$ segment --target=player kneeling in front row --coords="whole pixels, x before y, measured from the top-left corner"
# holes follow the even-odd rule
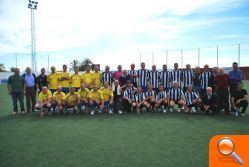
[[[66,96],[64,100],[64,110],[65,108],[64,114],[68,114],[69,110],[68,112],[68,109],[73,109],[73,113],[76,113],[78,110],[79,96],[77,92],[75,92],[75,88],[71,87],[70,90],[70,91]]]
[[[143,92],[142,93],[142,89],[141,86],[138,86],[136,92],[134,99],[135,99],[133,103],[132,102],[132,107],[135,109],[138,114],[140,113],[140,109],[143,109],[141,108],[146,107],[145,99],[146,99]]]
[[[146,100],[146,105],[149,110],[152,110],[153,113],[155,110],[155,103],[156,105],[155,100],[155,91],[154,93],[152,84],[148,84],[147,88],[147,92],[144,93],[146,99],[145,102]]]
[[[184,111],[184,107],[186,102],[185,101],[185,97],[183,91],[179,86],[179,83],[176,81],[174,81],[172,85],[173,88],[170,89],[168,95],[169,107],[169,111],[172,112],[173,112],[174,105],[177,104],[178,106],[178,112]]]
[[[82,112],[88,113],[89,97],[89,93],[90,93],[89,89],[87,89],[84,83],[83,83],[78,91],[79,98],[79,102],[78,106],[79,110],[80,113],[84,113]]]
[[[165,113],[167,112],[167,106],[168,102],[167,97],[167,93],[168,92],[164,91],[164,89],[163,85],[160,85],[159,87],[159,91],[156,97],[156,106],[157,108],[161,108],[164,114]]]
[[[104,83],[104,87],[103,87],[99,90],[102,92],[104,103],[104,110],[108,111],[109,109],[109,114],[112,114],[113,112],[113,97],[114,97],[112,89],[109,84],[110,83],[106,82]]]
[[[192,90],[192,86],[190,84],[187,88],[187,90],[185,94],[186,104],[186,112],[187,112],[195,114],[197,112],[197,108],[199,105],[201,100],[197,94],[197,93]]]
[[[45,109],[49,110],[48,111],[49,113],[51,109],[51,105],[52,93],[46,88],[48,87],[44,86],[43,85],[42,90],[38,97],[39,101],[38,102],[35,106],[36,109],[40,110],[40,117],[43,117],[45,113]]]
[[[232,105],[236,112],[236,116],[239,116],[241,113],[241,116],[245,116],[245,113],[248,106],[248,94],[246,90],[244,89],[243,88],[243,83],[239,83],[237,86],[237,89],[233,94],[231,98],[232,102]],[[240,108],[242,108],[241,112],[240,113]]]
[[[50,111],[49,115],[51,115],[55,113],[56,109],[57,108],[60,113],[63,114],[63,102],[64,104],[63,100],[64,100],[66,95],[64,94],[66,93],[62,92],[62,87],[60,86],[58,86],[57,91],[53,93],[52,102],[52,107],[54,109]]]
[[[202,99],[202,103],[201,108],[205,113],[207,116],[211,110],[213,115],[214,114],[215,114],[219,112],[219,108],[217,102],[217,98],[216,94],[212,92],[212,88],[211,87],[207,87],[206,89],[206,93],[203,95]]]
[[[89,95],[89,104],[91,112],[91,113],[89,114],[94,115],[95,111],[94,110],[95,107],[98,107],[98,113],[102,113],[103,107],[104,109],[104,104],[103,95],[101,91],[97,89],[99,88],[98,87],[96,84],[90,92]]]
[[[131,85],[128,81],[125,87],[125,89],[123,93],[122,104],[122,109],[124,114],[128,113],[126,112],[131,112],[132,100],[133,102],[134,97],[134,93],[135,89],[133,88],[132,83]]]

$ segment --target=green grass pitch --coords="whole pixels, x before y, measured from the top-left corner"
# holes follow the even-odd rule
[[[241,117],[227,116],[223,114],[215,116],[195,115],[190,115],[182,113],[170,113],[166,114],[158,113],[129,114],[125,116],[116,114],[111,116],[107,115],[96,115],[92,117],[88,115],[76,115],[47,117],[41,120],[36,113],[24,115],[11,115],[12,110],[11,97],[7,94],[6,85],[0,85],[0,167],[63,167],[80,167],[84,166],[89,167],[105,166],[112,167],[152,167],[165,166],[188,167],[203,167],[208,166],[208,143],[212,136],[219,134],[248,134],[249,130],[248,126],[249,116]],[[249,87],[247,83],[247,91]]]

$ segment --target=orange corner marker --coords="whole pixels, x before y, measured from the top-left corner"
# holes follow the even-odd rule
[[[217,135],[212,138],[209,143],[209,167],[249,167],[249,135]]]

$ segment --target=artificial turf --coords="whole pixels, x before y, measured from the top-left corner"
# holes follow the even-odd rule
[[[26,167],[60,167],[64,166],[69,167],[76,167],[81,166],[94,167],[98,166],[129,167],[175,166],[180,167],[203,167],[208,166],[208,143],[212,136],[219,134],[249,134],[249,128],[248,124],[249,116],[243,117],[239,117],[229,116],[222,114],[214,116],[198,115],[191,115],[183,113],[149,113],[121,115],[114,114],[110,116],[106,114],[92,116],[86,115],[73,115],[63,116],[57,115],[40,119],[36,112],[24,115],[11,115],[12,108],[10,96],[7,96],[6,85],[0,85],[0,163],[1,167],[23,166]]]

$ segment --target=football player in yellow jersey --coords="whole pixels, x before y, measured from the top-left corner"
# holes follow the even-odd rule
[[[98,91],[98,86],[94,86],[92,90],[90,91],[89,96],[89,104],[91,111],[91,113],[89,114],[94,115],[94,107],[98,107],[98,112],[101,113],[102,113],[102,111],[104,107],[104,101],[102,92],[99,89]]]
[[[39,93],[38,98],[39,99],[37,105],[36,103],[35,108],[40,110],[40,117],[43,117],[45,112],[44,113],[44,109],[48,109],[49,113],[51,109],[51,105],[52,93],[46,88],[48,87],[44,86],[43,85],[41,93]]]
[[[71,77],[71,87],[75,88],[76,93],[79,89],[80,89],[82,77],[79,75],[79,70],[77,66],[75,66],[74,69],[74,73]]]
[[[101,81],[101,72],[99,72],[99,68],[96,64],[94,67],[94,73],[92,75],[92,87],[97,86],[100,88],[102,86]]]
[[[82,83],[84,83],[87,89],[88,87],[89,91],[92,87],[92,73],[90,71],[90,66],[88,65],[86,65],[85,71],[86,69],[85,73],[82,74]]]
[[[64,114],[67,114],[68,112],[68,110],[66,109],[73,108],[73,113],[76,113],[78,109],[79,97],[78,93],[76,91],[75,93],[75,88],[70,88],[70,92],[68,93],[64,99],[64,106],[65,110]]]
[[[70,75],[67,71],[67,65],[63,65],[63,71],[64,72],[60,73],[59,84],[62,88],[62,92],[67,93],[65,94],[69,93],[70,81]]]
[[[82,87],[78,90],[78,92],[80,99],[78,106],[80,114],[81,112],[82,114],[82,105],[84,110],[85,107],[86,109],[86,113],[88,113],[89,97],[89,89],[87,89],[84,83],[80,86]]]
[[[63,90],[61,86],[58,86],[57,91],[53,93],[52,102],[52,104],[53,112],[50,112],[50,114],[51,116],[54,112],[55,114],[55,112],[56,106],[61,114],[64,112],[62,112],[63,108],[63,101],[65,97],[66,96],[64,92],[61,91]]]
[[[104,86],[105,87],[100,88],[100,92],[101,91],[103,95],[104,105],[104,109],[109,109],[109,114],[112,114],[113,112],[113,96],[114,98],[112,89],[107,81],[106,83],[105,81]]]
[[[57,88],[59,85],[59,78],[60,76],[57,72],[56,74],[56,69],[53,65],[51,68],[51,73],[47,76],[47,80],[49,85],[49,88],[52,94],[53,93],[57,90]]]

